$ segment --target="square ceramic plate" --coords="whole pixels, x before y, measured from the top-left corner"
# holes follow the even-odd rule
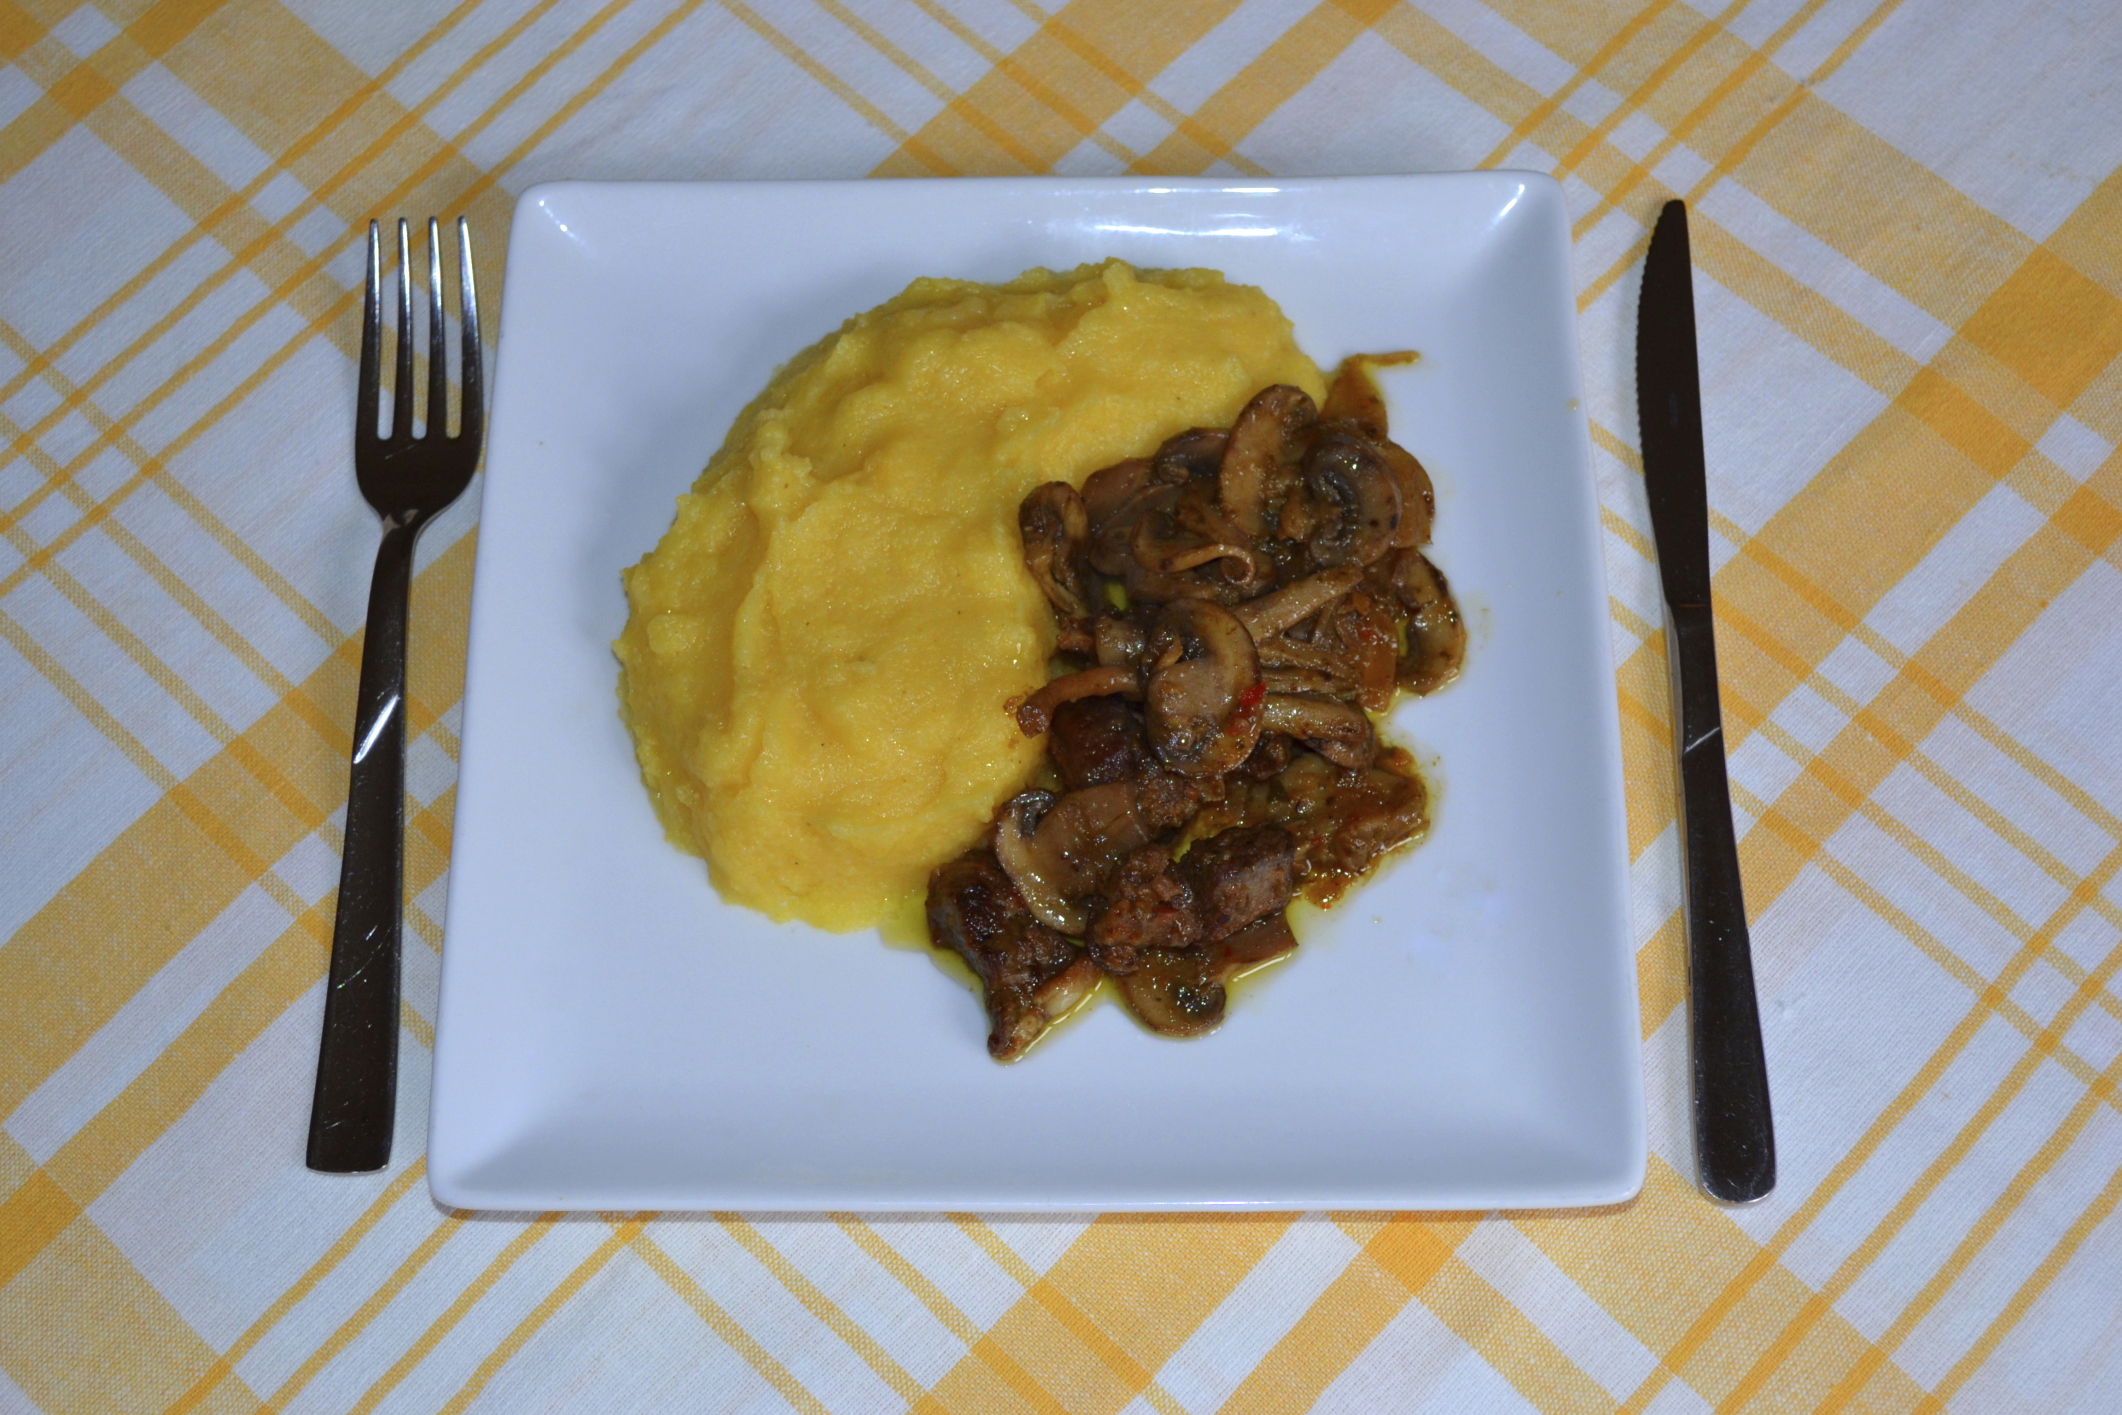
[[[1640,1187],[1645,1151],[1616,712],[1562,194],[1546,177],[1483,173],[1285,182],[996,180],[702,185],[557,184],[527,192],[514,215],[478,554],[432,1113],[430,1184],[443,1204],[504,1209],[1537,1208],[1618,1202]],[[1435,550],[1473,627],[1465,675],[1436,697],[1402,705],[1394,726],[1430,769],[1434,832],[1310,931],[1296,957],[1236,996],[1222,1030],[1198,1041],[1162,1041],[1105,1004],[1006,1068],[987,1059],[981,1005],[922,951],[773,923],[718,900],[700,863],[664,842],[616,710],[613,640],[626,617],[618,574],[656,544],[688,484],[777,364],[924,274],[994,280],[1111,257],[1148,267],[1212,266],[1275,297],[1322,368],[1350,352],[1419,349],[1419,364],[1382,374],[1395,436],[1423,459],[1438,485]]]

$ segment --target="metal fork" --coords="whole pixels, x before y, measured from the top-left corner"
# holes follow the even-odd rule
[[[429,370],[424,434],[413,436],[413,284],[407,222],[398,221],[399,292],[391,433],[379,436],[381,337],[381,258],[378,225],[370,222],[354,460],[360,490],[382,520],[383,533],[372,581],[358,691],[340,883],[306,1163],[311,1170],[335,1173],[371,1172],[387,1166],[392,1146],[397,1063],[404,810],[405,698],[407,622],[415,540],[426,524],[460,496],[478,463],[484,436],[481,344],[468,222],[458,219],[461,338],[460,429],[448,437],[446,347],[438,222],[429,218]]]

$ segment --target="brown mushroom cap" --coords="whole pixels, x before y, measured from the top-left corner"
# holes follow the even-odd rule
[[[1078,567],[1087,546],[1090,525],[1083,498],[1068,483],[1055,481],[1037,487],[1020,502],[1019,517],[1026,566],[1053,607],[1067,619],[1082,620],[1090,613]]]
[[[1101,615],[1095,622],[1093,632],[1094,654],[1100,666],[1115,667],[1134,665],[1146,650],[1147,635],[1140,625],[1120,615]]]
[[[1171,1037],[1192,1037],[1211,1030],[1223,1021],[1227,1000],[1226,988],[1209,976],[1207,957],[1199,950],[1144,949],[1140,966],[1116,979],[1121,996],[1135,1016],[1154,1032]]]
[[[1246,535],[1259,536],[1268,529],[1268,513],[1281,490],[1287,464],[1293,461],[1299,441],[1317,417],[1316,407],[1309,395],[1293,385],[1273,385],[1256,394],[1237,418],[1218,469],[1219,497],[1223,509]]]
[[[1092,567],[1103,575],[1120,577],[1132,562],[1129,546],[1135,520],[1150,507],[1168,508],[1177,500],[1177,487],[1152,481],[1152,465],[1147,459],[1132,459],[1099,471],[1086,480],[1082,494],[1091,529],[1087,558]]]
[[[1390,566],[1390,584],[1395,596],[1409,613],[1406,632],[1408,652],[1400,660],[1396,672],[1400,685],[1416,695],[1431,693],[1457,676],[1466,654],[1466,630],[1443,575],[1418,549],[1398,550]]]
[[[1395,442],[1381,438],[1375,445],[1392,471],[1400,491],[1401,520],[1392,544],[1397,548],[1420,546],[1430,541],[1435,502],[1433,485],[1427,471],[1412,454]]]
[[[1146,688],[1147,720],[1151,743],[1162,760],[1178,772],[1201,777],[1222,775],[1247,757],[1259,735],[1260,668],[1251,637],[1233,613],[1211,603],[1189,600],[1170,605],[1156,624],[1145,653],[1152,667]]]
[[[1027,791],[1013,798],[998,812],[994,830],[994,855],[1033,913],[1048,926],[1064,934],[1080,936],[1089,924],[1089,914],[1078,901],[1096,889],[1125,856],[1149,842],[1150,834],[1136,810],[1137,785],[1132,782],[1116,782],[1055,797],[1047,791]]]
[[[1324,523],[1311,531],[1306,543],[1314,560],[1322,566],[1368,565],[1389,551],[1398,532],[1401,511],[1399,483],[1375,444],[1365,438],[1331,429],[1315,438],[1304,463],[1306,485],[1317,505],[1331,510]]]
[[[939,867],[931,874],[926,910],[932,945],[958,953],[979,978],[990,1021],[989,1052],[998,1061],[1015,1061],[1054,1022],[1089,995],[1099,979],[1098,967],[1082,950],[1036,920],[991,854],[977,849]]]
[[[1225,429],[1198,427],[1186,430],[1167,439],[1159,448],[1153,459],[1154,479],[1175,484],[1198,479],[1215,480],[1232,434]]]

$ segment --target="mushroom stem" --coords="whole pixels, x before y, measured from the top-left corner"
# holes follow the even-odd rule
[[[1259,664],[1252,640],[1240,621],[1227,610],[1203,601],[1191,600],[1172,604],[1158,624],[1145,652],[1155,666],[1145,692],[1150,739],[1160,758],[1174,770],[1193,776],[1219,776],[1245,759],[1259,735]]]
[[[1220,506],[1247,535],[1259,536],[1267,529],[1268,502],[1293,444],[1316,419],[1316,406],[1307,394],[1292,385],[1275,385],[1261,391],[1245,407],[1234,426],[1218,472]]]
[[[1135,670],[1124,666],[1100,666],[1055,678],[1027,697],[1015,710],[1020,729],[1026,737],[1038,736],[1049,729],[1054,711],[1063,704],[1085,698],[1117,694],[1137,698],[1143,694]]]
[[[1282,732],[1301,739],[1327,759],[1345,767],[1367,766],[1375,754],[1375,731],[1369,719],[1360,709],[1339,701],[1297,695],[1269,694],[1263,699],[1261,716],[1264,730]]]
[[[1256,641],[1295,626],[1332,604],[1362,581],[1362,571],[1351,567],[1323,572],[1295,582],[1282,589],[1236,607],[1233,611]]]

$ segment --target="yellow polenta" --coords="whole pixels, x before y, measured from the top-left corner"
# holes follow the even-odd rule
[[[1044,683],[1054,640],[1051,616],[1022,563],[1016,508],[1029,489],[1052,479],[1075,483],[1192,425],[1229,425],[1254,391],[1280,381],[1324,393],[1318,369],[1296,348],[1289,323],[1266,295],[1209,271],[1138,271],[1114,261],[1061,274],[1036,269],[1002,286],[925,278],[795,358],[739,417],[653,553],[624,576],[632,614],[618,642],[622,701],[646,783],[671,840],[704,856],[723,896],[773,916],[845,931],[904,914],[934,866],[966,849],[1039,763],[1042,743],[1022,737],[1004,704]]]

